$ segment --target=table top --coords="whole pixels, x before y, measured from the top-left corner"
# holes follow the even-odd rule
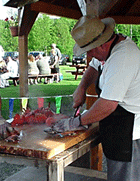
[[[88,66],[86,65],[70,65],[70,67],[81,68],[86,68]]]
[[[76,135],[70,136],[68,136],[61,138],[57,136],[53,136],[49,135],[46,133],[44,131],[46,125],[45,124],[35,125],[24,125],[16,127],[16,130],[21,131],[22,129],[23,135],[23,136],[21,140],[17,143],[8,143],[4,140],[0,141],[0,153],[16,155],[44,159],[49,159],[54,156],[86,139],[88,137],[98,132],[98,123],[94,123],[88,130],[84,131],[80,131],[76,132]]]

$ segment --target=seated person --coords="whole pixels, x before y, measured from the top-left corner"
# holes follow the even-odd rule
[[[39,70],[39,74],[42,75],[50,75],[51,71],[51,70],[49,66],[48,60],[40,54],[39,54],[37,58],[38,58],[37,62],[37,66]],[[44,79],[44,84],[48,83],[47,82],[47,78]]]
[[[7,61],[7,64],[5,68],[5,72],[4,73],[0,75],[0,88],[10,87],[9,86],[9,81],[7,79],[11,77],[16,77],[18,74],[18,65],[16,61],[12,60],[13,59],[9,56],[6,61]]]
[[[2,74],[6,72],[7,72],[7,68],[6,63],[1,57],[0,62],[0,74]]]
[[[28,57],[28,75],[38,75],[39,74],[39,70],[37,66],[37,63],[33,55],[31,53]],[[30,79],[28,83],[30,84],[28,85],[31,85],[35,83],[36,84],[37,84],[37,80],[36,78],[34,83],[32,79]]]

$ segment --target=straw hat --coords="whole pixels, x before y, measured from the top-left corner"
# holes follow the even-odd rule
[[[106,18],[101,20],[97,17],[86,16],[82,16],[75,25],[72,31],[71,30],[71,34],[76,43],[73,50],[75,56],[76,55],[81,55],[81,54],[99,46],[103,44],[110,39],[114,31],[115,26],[115,22],[113,18]]]

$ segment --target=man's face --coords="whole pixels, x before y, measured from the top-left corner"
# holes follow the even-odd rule
[[[105,61],[108,55],[110,48],[111,45],[115,38],[115,35],[114,38],[111,40],[98,47],[95,48],[89,51],[88,50],[88,54],[90,57],[94,57],[100,61]]]
[[[109,47],[105,45],[107,44],[104,44],[100,46],[93,49],[89,51],[88,52],[88,56],[93,57],[94,57],[100,61],[105,61],[108,54],[107,48]]]

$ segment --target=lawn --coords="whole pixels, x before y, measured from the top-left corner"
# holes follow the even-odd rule
[[[49,102],[51,102],[51,109],[52,107],[55,112],[57,110],[53,108],[56,108],[55,103],[55,98],[51,98],[51,99],[45,97],[54,96],[62,96],[61,107],[61,112],[69,114],[68,113],[73,111],[72,104],[73,104],[73,100],[72,95],[75,90],[80,82],[82,76],[78,76],[78,78],[79,79],[75,80],[75,76],[70,73],[66,73],[66,70],[74,70],[76,69],[67,65],[65,66],[60,66],[60,71],[63,75],[63,79],[61,82],[57,83],[55,82],[50,84],[46,84],[40,83],[36,85],[29,85],[29,95],[28,106],[33,110],[38,108],[37,98],[40,97],[44,97],[44,107],[47,107]],[[20,101],[19,85],[18,85],[15,87],[11,81],[11,86],[4,89],[0,89],[0,93],[2,100],[2,116],[6,119],[10,118],[9,117],[9,100],[10,98],[14,98],[13,113],[13,117],[16,113],[20,112]]]
[[[74,91],[78,85],[81,79],[81,75],[80,77],[79,75],[77,80],[74,79],[74,75],[71,75],[71,73],[66,73],[66,70],[76,70],[72,67],[70,67],[67,65],[65,66],[60,66],[60,70],[63,75],[63,80],[61,82],[57,83],[46,84],[40,83],[36,85],[29,85],[29,97],[33,97],[50,96],[66,95],[70,95],[73,94]],[[11,83],[10,87],[8,87],[4,89],[0,89],[0,94],[2,98],[8,97],[9,98],[13,98],[20,97],[19,86],[18,84],[16,87]]]

